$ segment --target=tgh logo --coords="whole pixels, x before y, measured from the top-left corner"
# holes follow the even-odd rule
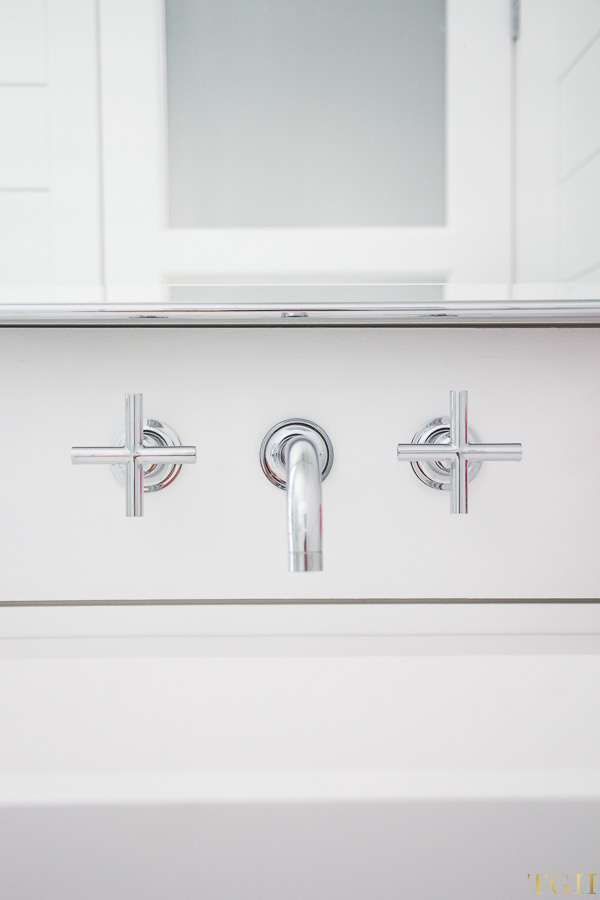
[[[570,876],[567,874],[547,874],[531,873],[527,876],[535,885],[535,889],[531,892],[534,894],[568,894],[579,895],[584,894],[591,895],[595,895],[594,884],[594,878],[598,876],[595,874],[575,874]]]

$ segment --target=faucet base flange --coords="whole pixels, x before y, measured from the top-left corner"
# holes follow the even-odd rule
[[[260,461],[263,472],[269,481],[279,488],[285,490],[287,473],[286,447],[292,438],[308,437],[313,443],[317,451],[321,468],[321,477],[323,481],[330,472],[333,462],[333,449],[331,441],[325,431],[313,422],[305,419],[295,418],[282,421],[269,430],[262,442],[260,450]]]

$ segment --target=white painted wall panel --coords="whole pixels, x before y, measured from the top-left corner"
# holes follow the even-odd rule
[[[563,280],[572,280],[600,265],[600,154],[566,181],[560,188],[560,273]]]
[[[321,775],[322,794],[331,796],[336,780],[351,798],[364,793],[369,774],[389,774],[388,791],[393,796],[394,775],[405,771],[404,789],[415,771],[422,797],[435,798],[437,791],[423,784],[421,777],[428,769],[442,790],[444,769],[467,775],[472,767],[501,775],[508,770],[544,770],[597,769],[600,722],[597,699],[600,658],[592,654],[433,656],[286,656],[235,656],[225,658],[17,659],[0,661],[3,690],[0,699],[0,716],[5,729],[0,749],[0,806],[10,791],[10,776],[24,801],[35,802],[22,775],[55,777],[69,772],[82,789],[82,799],[93,796],[98,776],[128,776],[133,780],[122,796],[147,800],[159,775],[164,777],[166,799],[173,799],[174,775],[198,777],[189,784],[193,796],[234,800],[245,778],[254,776],[259,799],[276,799],[277,771],[281,796],[296,796],[295,777]],[[554,728],[551,741],[541,739],[540,730],[556,720],[557,708],[569,710],[569,720],[577,724],[577,741],[571,728]],[[591,795],[598,795],[598,782],[588,784]],[[488,781],[488,792],[499,791]],[[67,800],[69,783],[62,785]],[[382,778],[379,797],[386,787]]]
[[[453,237],[450,280],[460,286],[456,293],[462,292],[462,283],[506,283],[511,277],[511,212],[510,204],[511,112],[511,77],[510,6],[502,1],[482,4],[474,0],[448,0],[448,163],[450,167],[448,186],[448,224]]]
[[[49,120],[47,87],[0,87],[0,188],[42,188],[49,186]]]
[[[100,301],[99,290],[92,287],[102,282],[102,217],[100,193],[101,177],[97,28],[95,0],[80,0],[75,4],[67,0],[49,0],[49,14],[50,140],[49,144],[52,191],[52,252],[54,283],[61,285],[79,285],[78,302]]]
[[[3,0],[0,4],[0,84],[36,84],[45,83],[47,79],[47,19],[46,0]]]
[[[564,295],[566,299],[588,299],[592,300],[600,298],[600,265],[590,270],[564,287]]]
[[[0,263],[0,302],[32,302],[101,301],[102,268],[100,183],[101,179],[96,5],[94,0],[81,0],[75,4],[66,0],[49,0],[45,3],[2,3],[0,25],[6,27],[0,39],[11,43],[14,57],[39,66],[28,79],[22,74],[0,84],[0,187],[13,193],[9,199],[0,196],[3,244]],[[49,190],[44,198],[30,194],[45,189]],[[35,38],[38,26],[42,28],[43,40]],[[24,288],[34,283],[38,286],[34,293]],[[43,76],[48,86],[38,83]]]
[[[561,0],[558,7],[558,24],[560,40],[557,72],[564,72],[574,64],[579,56],[600,32],[600,3],[596,0]]]
[[[3,286],[1,295],[7,302],[11,302],[7,286],[16,285],[47,284],[51,279],[52,266],[51,255],[51,220],[50,197],[47,192],[0,192],[0,282]]]
[[[515,216],[515,241],[517,296],[550,296],[554,290],[552,282],[577,279],[589,273],[600,263],[598,213],[600,194],[597,169],[593,164],[600,147],[600,4],[594,0],[521,0],[521,35],[515,46],[516,81]],[[567,287],[561,290],[573,297],[581,295]],[[592,288],[586,287],[584,296],[593,296]]]
[[[162,0],[99,0],[99,42],[102,76],[101,111],[103,132],[102,141],[104,180],[103,186],[105,267],[107,281],[112,284],[154,284],[157,280],[159,232],[164,228],[164,132],[162,117],[164,113],[164,82],[162,32]]]
[[[560,112],[559,122],[561,159],[560,164],[560,174],[563,178],[590,159],[592,155],[600,150],[600,35],[576,64],[561,81],[559,90]]]
[[[25,451],[10,464],[12,477],[3,490],[1,598],[20,600],[69,599],[334,598],[599,597],[600,471],[588,464],[589,449],[600,441],[598,408],[600,331],[593,329],[192,330],[3,331],[0,335],[1,414],[4,421],[18,422]],[[284,494],[267,483],[258,463],[259,442],[274,423],[294,415],[313,419],[329,431],[337,458],[324,488],[324,573],[292,576],[287,571]],[[163,418],[199,450],[199,465],[185,469],[173,487],[147,499],[144,519],[125,519],[123,492],[106,468],[71,466],[70,446],[108,442],[122,421],[125,390],[144,391],[147,415]],[[452,387],[469,389],[472,424],[484,439],[523,442],[523,462],[487,464],[473,484],[469,516],[450,516],[448,496],[426,489],[394,455],[397,441],[408,441],[423,421],[448,412],[448,392]],[[567,434],[578,434],[577,447],[556,447],[556,421]],[[23,416],[23,397],[36,396],[35,416]],[[35,450],[42,433],[47,448],[43,467]],[[585,483],[572,480],[578,471],[586,471]]]
[[[515,46],[515,90],[514,149],[515,207],[514,227],[515,253],[515,276],[521,296],[527,289],[523,283],[539,284],[557,282],[558,215],[557,66],[557,8],[563,0],[523,0],[521,6],[520,37]]]

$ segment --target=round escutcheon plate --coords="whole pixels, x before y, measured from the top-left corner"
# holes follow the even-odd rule
[[[143,481],[145,493],[155,492],[163,489],[173,482],[181,470],[181,465],[171,464],[150,464],[143,467]],[[143,445],[149,447],[168,447],[181,446],[181,442],[176,432],[166,424],[154,419],[144,419],[143,426]],[[120,484],[124,485],[126,480],[125,467],[121,466],[111,466],[114,476]],[[118,430],[113,439],[113,446],[125,446],[125,425]]]
[[[286,457],[286,448],[292,438],[303,437],[309,438],[316,447],[321,467],[321,477],[323,481],[330,472],[333,462],[333,449],[330,439],[324,430],[311,421],[297,418],[282,421],[269,430],[262,442],[260,452],[260,462],[264,473],[271,483],[282,489],[286,487],[287,462]]]
[[[428,486],[439,490],[450,491],[450,464],[443,461],[412,461],[411,465],[413,470],[419,479]],[[450,444],[450,417],[439,417],[430,421],[417,431],[412,440],[412,444]],[[468,481],[471,482],[475,478],[481,467],[481,462],[468,462]],[[468,428],[469,442],[480,443],[479,437],[473,429]]]

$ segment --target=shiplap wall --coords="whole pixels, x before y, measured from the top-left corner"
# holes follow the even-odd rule
[[[81,299],[97,299],[101,290],[100,139],[98,115],[98,83],[96,9],[93,0],[0,0],[0,300],[59,301],[71,293]]]

